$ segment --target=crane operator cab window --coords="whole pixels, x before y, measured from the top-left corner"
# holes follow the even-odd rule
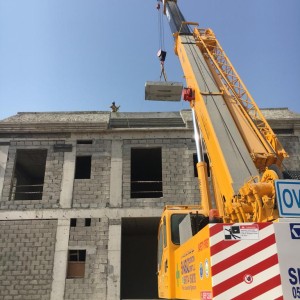
[[[180,245],[180,235],[179,226],[180,224],[187,215],[188,214],[173,214],[171,217],[171,239],[174,245]],[[209,222],[209,218],[201,214],[195,213],[191,213],[189,214],[190,218],[190,222],[191,230],[192,235],[194,235],[207,225]]]
[[[171,237],[172,241],[175,245],[179,245],[180,243],[179,225],[186,216],[188,214],[173,214],[171,217]]]

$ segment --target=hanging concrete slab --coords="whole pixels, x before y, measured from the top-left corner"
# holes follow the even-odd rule
[[[183,84],[179,82],[161,82],[147,81],[145,85],[145,100],[167,101],[180,101],[181,99]]]

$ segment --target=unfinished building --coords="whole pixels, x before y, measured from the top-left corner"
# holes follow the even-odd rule
[[[40,299],[50,300],[87,299],[157,299],[156,264],[157,230],[160,214],[165,204],[197,204],[199,200],[198,181],[194,166],[196,149],[194,144],[191,115],[189,109],[180,112],[142,113],[77,112],[43,113],[19,113],[0,122],[0,299]],[[290,155],[285,164],[288,170],[300,170],[300,115],[283,108],[262,110],[268,121]]]

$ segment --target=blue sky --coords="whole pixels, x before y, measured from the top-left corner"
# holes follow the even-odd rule
[[[159,48],[158,19],[155,0],[112,0],[108,1],[98,0],[0,0],[0,119],[24,111],[107,111],[113,100],[121,107],[121,111],[175,111],[189,107],[187,103],[167,103],[144,101],[144,85],[147,80],[159,80],[160,66],[156,54]],[[300,114],[300,97],[298,92],[300,85],[300,0],[180,0],[179,4],[186,20],[200,22],[200,27],[213,29],[218,39],[257,103],[261,107],[287,107]],[[165,43],[167,52],[166,69],[169,81],[183,81],[183,74],[177,58],[173,52],[173,40],[168,26],[165,22]]]

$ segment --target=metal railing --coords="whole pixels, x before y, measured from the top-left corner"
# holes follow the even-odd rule
[[[159,181],[131,181],[131,198],[159,198],[163,196],[163,194],[162,181],[157,180]]]
[[[42,199],[43,189],[43,184],[33,184],[29,185],[13,185],[10,199],[13,200],[40,200]]]

